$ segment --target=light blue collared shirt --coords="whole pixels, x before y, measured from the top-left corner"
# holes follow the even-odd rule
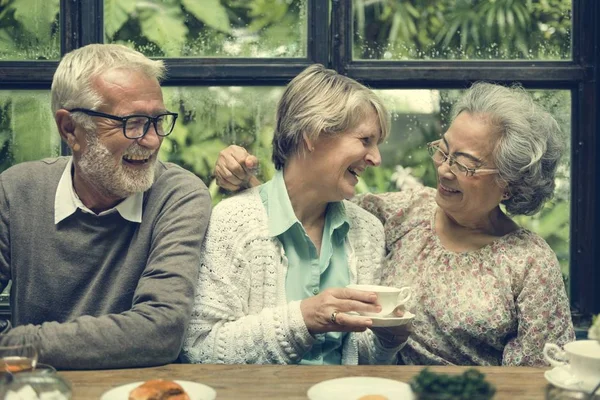
[[[288,269],[286,277],[286,301],[297,301],[313,296],[328,288],[335,287],[344,287],[350,283],[349,271],[345,244],[345,240],[349,227],[343,203],[339,202],[329,203],[326,212],[320,255],[295,214],[289,198],[282,171],[277,171],[272,180],[262,185],[259,189],[262,201],[267,211],[270,235],[279,239],[283,246],[288,262]],[[300,364],[317,365],[329,364],[340,365],[342,345],[346,335],[338,331],[315,335],[317,341],[308,353],[304,354]]]
[[[110,209],[97,214],[92,211],[83,204],[73,188],[72,175],[71,173],[73,164],[71,157],[67,164],[57,187],[55,198],[55,215],[54,222],[57,224],[74,213],[79,208],[84,212],[99,216],[117,212],[125,219],[132,222],[142,223],[143,198],[143,192],[136,193],[122,201],[114,207]]]

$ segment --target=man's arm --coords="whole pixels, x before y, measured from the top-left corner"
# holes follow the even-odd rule
[[[0,293],[5,289],[11,279],[10,268],[10,254],[9,231],[9,207],[7,198],[4,190],[3,177],[0,173]]]
[[[168,201],[155,220],[147,265],[134,294],[132,308],[126,312],[95,317],[84,315],[66,323],[46,322],[40,325],[26,325],[13,328],[4,339],[8,340],[25,335],[36,335],[41,343],[40,360],[62,369],[84,369],[138,367],[170,363],[178,356],[193,304],[195,284],[197,280],[201,245],[210,215],[210,197],[206,188],[196,177],[193,181],[186,179],[178,184],[182,189],[173,193],[172,200]]]
[[[9,233],[9,226],[8,203],[5,192],[1,173],[0,175],[0,293],[2,293],[7,286],[11,278],[10,269],[10,256]],[[3,333],[10,328],[10,322],[1,318],[0,319],[0,333]]]

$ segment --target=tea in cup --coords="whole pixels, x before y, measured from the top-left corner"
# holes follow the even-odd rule
[[[352,284],[347,286],[347,288],[364,291],[373,292],[377,294],[377,303],[383,308],[379,313],[371,312],[360,312],[360,315],[372,317],[393,317],[390,316],[396,307],[405,303],[410,299],[412,294],[411,287],[408,286],[399,288],[375,285],[366,285]]]
[[[36,367],[38,356],[38,349],[37,340],[28,337],[12,338],[7,338],[6,336],[0,335],[0,376],[6,374],[13,374],[21,372],[26,372],[34,370]]]
[[[557,367],[569,365],[573,376],[583,382],[585,386],[593,386],[600,383],[600,343],[595,340],[581,340],[568,343],[564,346],[564,352],[558,345],[551,343],[546,343],[543,350],[544,357],[552,366]],[[559,357],[559,359],[555,358],[555,355]]]

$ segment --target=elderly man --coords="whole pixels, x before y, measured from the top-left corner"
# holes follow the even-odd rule
[[[210,215],[210,197],[206,186],[194,175],[175,165],[156,160],[163,138],[172,132],[177,116],[165,108],[159,82],[165,71],[164,65],[124,46],[93,44],[68,53],[59,64],[52,83],[52,107],[60,135],[72,150],[73,157],[61,157],[16,165],[0,175],[0,292],[12,278],[11,297],[12,323],[5,324],[2,341],[32,337],[39,343],[40,360],[63,369],[81,369],[137,367],[169,363],[177,358],[191,312],[198,273],[200,249]]]

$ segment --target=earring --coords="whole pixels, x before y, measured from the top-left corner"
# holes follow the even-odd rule
[[[78,143],[74,143],[72,146],[72,151],[74,152],[78,152],[80,149],[80,145]]]
[[[505,200],[509,199],[509,197],[510,197],[508,192],[504,192],[502,196],[502,199]]]

